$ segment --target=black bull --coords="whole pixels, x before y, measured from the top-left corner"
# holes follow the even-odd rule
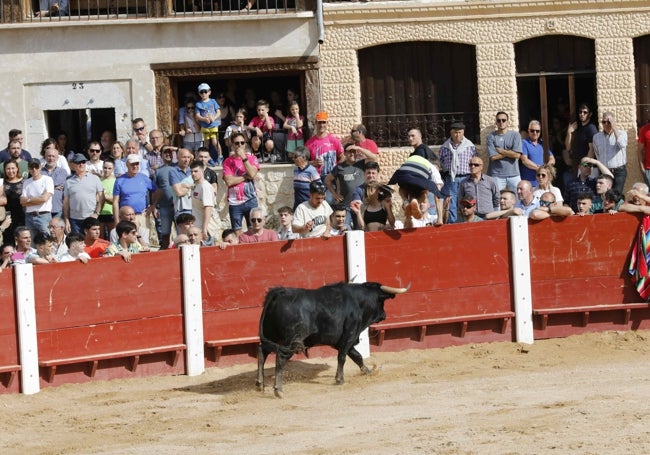
[[[353,347],[358,344],[360,333],[371,325],[385,319],[384,301],[407,291],[408,288],[393,288],[373,282],[361,284],[336,283],[313,290],[279,287],[270,289],[266,296],[260,321],[259,336],[261,342],[258,351],[258,371],[257,386],[259,390],[264,390],[264,366],[266,359],[271,352],[276,353],[275,384],[274,390],[277,396],[282,397],[282,374],[285,364],[295,353],[302,352],[315,345],[328,345],[338,350],[338,365],[335,378],[337,384],[344,384],[343,368],[347,355],[356,363],[365,375],[371,371],[365,366],[361,354]]]

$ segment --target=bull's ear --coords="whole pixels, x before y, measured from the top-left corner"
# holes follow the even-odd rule
[[[396,288],[383,285],[380,288],[383,292],[391,294],[401,294],[405,293],[410,289],[411,285],[411,283],[409,283],[406,288]]]

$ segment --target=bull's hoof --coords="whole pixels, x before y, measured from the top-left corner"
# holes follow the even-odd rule
[[[274,388],[274,393],[277,398],[283,398],[283,391],[276,388]]]
[[[344,379],[342,378],[336,378],[335,383],[336,381],[336,385],[343,385],[344,383]]]
[[[263,392],[264,392],[264,385],[258,381],[256,381],[256,387],[258,391]]]

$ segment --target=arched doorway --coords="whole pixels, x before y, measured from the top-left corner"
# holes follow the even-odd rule
[[[635,38],[633,42],[635,65],[635,78],[637,101],[637,122],[639,127],[650,122],[650,35],[646,35]]]
[[[545,151],[550,146],[552,151],[555,143],[558,150],[554,151],[558,165],[562,163],[560,139],[569,122],[576,120],[576,106],[583,102],[588,103],[596,113],[595,45],[593,40],[574,36],[557,35],[533,38],[515,44],[515,54],[518,97],[519,123],[521,128],[526,128],[530,120],[536,119],[542,122],[542,135]]]

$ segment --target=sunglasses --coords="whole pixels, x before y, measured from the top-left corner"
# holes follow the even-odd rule
[[[547,174],[537,173],[539,174],[536,174],[537,177],[547,177]]]
[[[134,128],[134,131],[144,131],[146,127],[142,126],[144,127]]]
[[[531,133],[540,133],[540,130],[534,129],[529,129],[528,132]]]
[[[472,167],[480,167],[481,165],[481,163],[469,163],[469,166]]]
[[[607,120],[602,120],[602,122],[600,123],[605,124],[611,124],[611,121]]]
[[[461,204],[461,207],[466,209],[471,208],[475,206],[474,204],[469,205],[465,204]]]
[[[498,118],[496,120],[497,123],[504,123],[508,121],[508,119]]]
[[[550,207],[552,203],[553,202],[549,201],[540,200],[539,204],[543,207]]]
[[[234,141],[236,142],[232,142],[236,145],[243,145],[246,143],[243,141]]]
[[[591,163],[590,163],[585,162],[580,165],[583,167],[593,167]]]
[[[202,90],[198,93],[202,94],[206,94],[209,92],[206,90]]]
[[[89,152],[92,153],[101,153],[101,150],[97,149],[90,149]]]
[[[254,223],[260,223],[264,220],[261,218],[251,218],[251,222]]]
[[[585,110],[581,110],[580,112],[579,110],[579,114],[589,114],[589,111]]]

